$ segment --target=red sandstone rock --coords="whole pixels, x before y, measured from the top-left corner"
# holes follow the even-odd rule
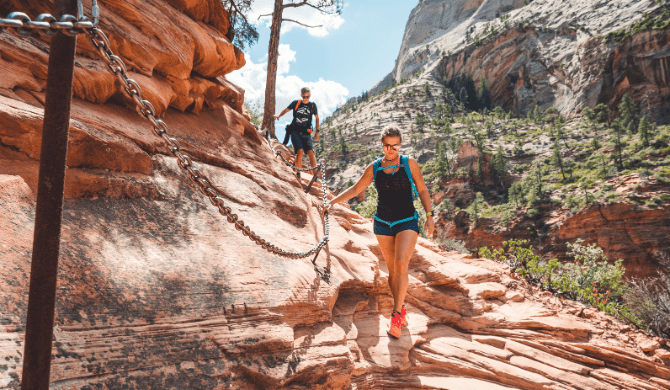
[[[355,389],[388,388],[498,389],[640,388],[661,390],[670,378],[670,368],[629,346],[602,344],[600,318],[584,319],[558,311],[550,299],[535,301],[506,286],[511,279],[501,264],[445,251],[422,238],[410,261],[407,304],[409,324],[398,341],[385,335],[392,304],[387,282],[388,273],[369,221],[345,207],[336,206],[331,214],[331,241],[315,261],[328,277],[319,274],[308,260],[282,259],[267,253],[230,226],[191,184],[148,125],[127,104],[98,61],[79,56],[75,86],[67,176],[51,380],[53,388],[218,389],[289,388]],[[242,110],[244,91],[226,81],[222,75],[244,63],[223,37],[227,26],[217,5],[203,0],[104,2],[102,29],[110,31],[113,49],[121,54],[183,148],[212,179],[228,205],[261,236],[286,249],[305,250],[318,241],[324,233],[317,190],[305,195],[293,173],[274,157]],[[0,49],[7,74],[0,83],[0,277],[0,389],[19,389],[30,266],[46,58],[44,42],[1,32]],[[31,0],[19,5],[34,14],[46,8],[46,4]],[[89,56],[85,43],[79,50]]]

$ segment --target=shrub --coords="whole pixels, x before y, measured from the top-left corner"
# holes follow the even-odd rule
[[[470,254],[470,252],[465,246],[464,242],[462,241],[449,238],[443,238],[436,240],[444,250],[451,251],[455,251],[464,254]]]
[[[364,201],[355,206],[355,211],[365,218],[372,218],[376,212],[377,206],[378,197],[376,189],[373,184],[367,188],[366,197]]]
[[[574,258],[573,263],[561,263],[556,259],[545,261],[541,259],[532,246],[527,246],[528,240],[512,240],[503,242],[503,248],[498,249],[488,248],[480,248],[478,252],[480,256],[486,257],[508,264],[511,270],[540,287],[573,300],[579,301],[597,308],[611,315],[620,315],[626,318],[635,318],[628,308],[622,305],[622,299],[626,286],[623,280],[625,270],[622,265],[623,260],[618,260],[613,264],[609,264],[603,250],[595,245],[582,245],[583,240],[579,239],[572,243],[567,243],[569,250],[568,254]]]
[[[664,274],[659,273],[659,277],[640,279],[633,279],[629,282],[627,290],[623,295],[623,300],[633,316],[638,318],[639,326],[644,328],[652,332],[657,336],[666,338],[670,337],[670,277]],[[631,318],[630,321],[636,321]]]

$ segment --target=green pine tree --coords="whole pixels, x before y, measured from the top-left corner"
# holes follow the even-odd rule
[[[477,176],[481,179],[485,178],[484,177],[484,171],[483,167],[482,158],[480,157],[478,157],[477,162]]]
[[[564,166],[560,149],[558,142],[556,142],[554,146],[553,151],[551,162],[553,166],[560,169],[564,182],[566,178],[565,175],[564,170]]]
[[[541,124],[541,123],[544,118],[541,110],[538,106],[536,104],[533,113],[533,121],[537,124]]]
[[[509,199],[515,203],[517,209],[520,207],[519,202],[523,197],[523,188],[520,182],[513,182],[508,191],[508,199]]]
[[[596,113],[588,107],[587,107],[582,110],[583,114],[586,118],[588,122],[592,124],[592,128],[595,136],[597,139],[598,133],[597,135],[597,130]]]
[[[533,192],[539,201],[540,200],[544,197],[543,186],[542,188],[543,182],[543,168],[541,163],[539,163],[536,167],[534,174],[534,190]]]
[[[642,140],[645,147],[649,145],[649,138],[651,137],[652,127],[646,115],[643,115],[639,122],[638,131],[641,140]]]
[[[622,124],[620,118],[616,118],[611,124],[611,129],[614,136],[614,150],[612,154],[619,168],[623,168],[623,163],[622,152],[623,146],[622,142],[621,137],[624,131],[623,125]]]
[[[492,158],[491,163],[491,168],[493,172],[498,179],[502,188],[504,189],[504,179],[507,173],[507,163],[505,153],[501,146],[499,146],[495,154]]]
[[[480,79],[480,84],[478,93],[479,101],[479,109],[485,109],[490,110],[492,106],[492,98],[490,88],[485,78],[482,76]]]
[[[591,142],[591,146],[593,147],[594,151],[600,149],[601,145],[597,138],[595,137],[594,137]]]
[[[628,94],[624,94],[621,102],[618,108],[620,112],[620,117],[622,121],[622,125],[625,129],[630,127],[631,131],[635,131],[637,126],[636,119],[637,106],[633,100]]]
[[[494,124],[493,117],[491,116],[489,116],[486,120],[484,124],[485,127],[487,131],[487,137],[489,137],[489,139],[492,135],[492,131]]]
[[[599,103],[595,108],[595,110],[597,114],[597,120],[601,123],[607,123],[608,128],[610,126],[611,116],[611,111],[608,106],[603,103]]]

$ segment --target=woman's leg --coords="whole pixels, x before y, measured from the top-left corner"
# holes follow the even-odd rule
[[[393,287],[395,280],[395,236],[375,235],[380,245],[381,251],[387,265],[388,271],[389,272],[388,281],[390,289],[395,302],[396,296]]]
[[[418,235],[414,230],[404,230],[395,235],[395,258],[393,263],[395,267],[394,272],[393,284],[391,288],[394,298],[394,310],[400,312],[406,295],[408,284],[408,266],[410,258],[414,250],[417,241]]]

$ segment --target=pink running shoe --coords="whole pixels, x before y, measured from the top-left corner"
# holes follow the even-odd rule
[[[402,328],[402,323],[400,313],[394,311],[392,315],[390,325],[388,330],[387,331],[388,334],[396,338],[397,339],[401,336]]]
[[[403,327],[407,327],[408,326],[407,317],[407,313],[405,307],[405,305],[403,305],[401,309],[401,324]]]

